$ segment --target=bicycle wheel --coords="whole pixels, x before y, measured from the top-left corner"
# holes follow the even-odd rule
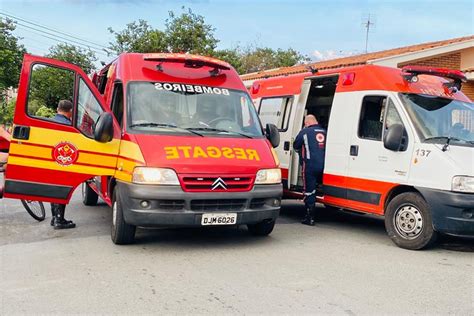
[[[39,221],[43,221],[45,218],[45,209],[43,203],[39,201],[23,200],[21,200],[22,203],[27,212],[36,220]]]

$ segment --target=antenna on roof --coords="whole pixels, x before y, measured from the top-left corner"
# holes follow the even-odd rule
[[[375,17],[369,13],[368,16],[363,18],[364,19],[362,24],[366,29],[366,38],[365,49],[365,53],[368,53],[368,48],[369,32],[371,27],[375,27]]]
[[[318,69],[313,66],[310,65],[306,67],[308,70],[309,71],[313,74],[316,74],[318,71]]]

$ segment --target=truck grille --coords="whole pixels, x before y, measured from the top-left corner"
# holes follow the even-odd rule
[[[243,209],[245,205],[246,201],[245,199],[218,199],[214,200],[191,200],[191,210],[196,211],[238,211]]]
[[[254,182],[254,175],[228,176],[209,176],[183,175],[181,177],[181,181],[184,191],[193,192],[230,192],[247,191],[251,190]]]
[[[169,210],[180,210],[184,209],[185,203],[185,201],[183,200],[157,200],[157,207],[158,209]]]

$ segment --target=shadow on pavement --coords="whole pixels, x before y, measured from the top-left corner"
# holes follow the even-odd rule
[[[361,231],[361,233],[370,233],[378,235],[383,234],[387,239],[383,217],[376,216],[372,215],[362,214],[347,211],[328,209],[318,203],[318,219],[317,224],[327,224],[334,228],[357,231]],[[463,238],[454,236],[440,235],[436,244],[430,249],[442,249],[463,252],[474,252],[474,238]],[[284,200],[279,223],[284,224],[290,224],[299,223],[304,216],[305,212],[304,203],[294,200]]]

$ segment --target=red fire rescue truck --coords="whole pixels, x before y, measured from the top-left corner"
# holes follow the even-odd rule
[[[292,149],[293,140],[302,127],[304,114],[314,114],[327,132],[326,152],[323,183],[323,196],[318,200],[327,206],[380,215],[385,215],[386,230],[394,242],[401,247],[412,249],[423,248],[435,240],[437,232],[458,235],[474,236],[474,104],[459,90],[466,77],[459,71],[421,67],[406,67],[399,69],[370,65],[299,74],[256,80],[250,89],[262,123],[275,123],[280,131],[281,143],[276,149],[281,164],[284,192],[287,197],[301,197],[303,183],[297,155]]]
[[[32,199],[60,203],[68,203],[75,188],[82,183],[83,200],[85,205],[95,205],[99,197],[113,208],[111,239],[118,244],[131,243],[134,239],[136,226],[186,226],[247,224],[249,231],[257,235],[268,235],[272,230],[279,212],[282,192],[280,168],[272,147],[278,145],[279,137],[276,127],[269,125],[263,130],[249,95],[235,70],[228,64],[216,59],[184,54],[141,54],[130,53],[121,55],[90,80],[80,68],[61,61],[26,55],[23,62],[14,122],[13,135],[5,178],[4,196],[9,198]],[[71,100],[74,104],[72,124],[63,124],[38,116],[37,105],[59,101],[50,92],[60,82],[61,98]]]

